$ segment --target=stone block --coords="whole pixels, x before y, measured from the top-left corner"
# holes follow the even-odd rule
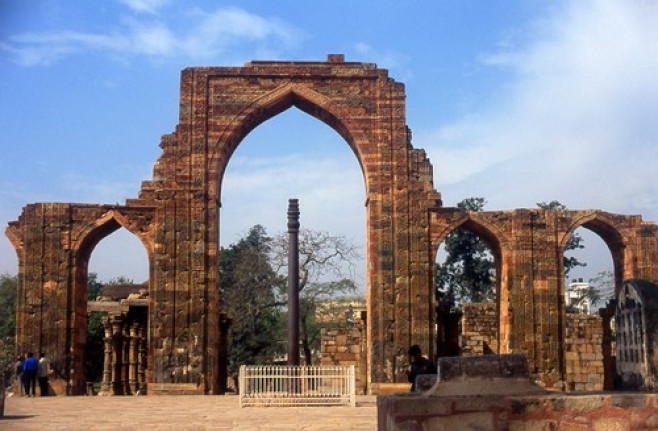
[[[575,395],[571,396],[565,396],[561,398],[563,401],[562,405],[564,410],[567,410],[583,414],[587,414],[604,407],[606,399],[603,395]],[[554,409],[556,405],[554,402]]]
[[[534,420],[527,420],[523,421],[517,420],[512,420],[509,422],[508,431],[553,431],[558,429],[557,424],[554,420],[542,419],[536,419]]]
[[[568,421],[561,421],[558,429],[561,431],[589,431],[589,424],[587,423],[580,423]]]
[[[438,431],[450,431],[461,430],[466,431],[493,430],[495,426],[495,415],[491,412],[474,412],[441,417],[432,417],[423,421],[423,429]]]
[[[450,415],[452,412],[452,400],[448,398],[428,398],[417,395],[391,395],[391,397],[397,397],[394,404],[390,409],[397,417],[404,416],[414,417],[419,416],[427,416]]]
[[[615,395],[617,394],[610,395],[610,406],[613,407],[625,409],[634,408],[644,408],[647,404],[647,399],[644,394],[638,393],[640,394],[625,394]]]
[[[631,429],[630,421],[625,418],[606,417],[602,418],[597,418],[592,421],[591,431],[630,431]]]
[[[497,396],[464,396],[462,397],[454,397],[453,410],[457,412],[486,411],[502,411],[506,409],[508,405],[508,401],[505,397]]]

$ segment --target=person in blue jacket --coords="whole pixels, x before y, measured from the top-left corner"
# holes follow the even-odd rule
[[[38,361],[34,357],[33,352],[29,352],[25,361],[23,370],[24,374],[25,393],[29,398],[29,396],[36,397],[36,380],[38,368]]]

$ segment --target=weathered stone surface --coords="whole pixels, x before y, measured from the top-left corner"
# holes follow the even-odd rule
[[[525,421],[511,420],[509,423],[509,431],[554,431],[558,429],[556,421],[544,419],[540,419],[536,420],[529,420]]]
[[[425,404],[421,414],[414,414],[414,409],[408,405],[419,399],[419,396],[397,395],[378,397],[378,430],[390,429],[396,422],[416,421],[419,425],[419,429],[431,429],[434,424],[440,426],[458,424],[461,419],[465,425],[466,418],[476,418],[472,423],[483,428],[474,428],[499,431],[508,430],[530,430],[583,431],[636,430],[655,429],[658,408],[653,402],[656,398],[656,394],[635,394],[627,396],[636,399],[624,410],[611,406],[611,394],[598,395],[586,395],[550,394],[546,395],[506,396],[474,396],[468,397],[438,396],[426,398],[443,407],[449,406],[444,401],[453,400],[452,410],[438,409],[433,415]],[[470,429],[455,425],[453,429]],[[404,405],[406,409],[398,410],[398,405]],[[469,411],[470,417],[463,413],[465,409]],[[483,427],[484,422],[490,424]]]
[[[602,418],[596,419],[592,422],[592,431],[626,431],[631,430],[631,426],[630,422],[626,419],[616,418]]]
[[[491,379],[496,378],[529,377],[528,367],[525,355],[521,354],[509,354],[505,355],[493,355],[469,357],[449,357],[439,358],[437,367],[438,371],[439,381],[444,382],[458,380],[462,381],[483,378]]]
[[[449,431],[458,430],[471,431],[492,430],[494,429],[495,417],[491,412],[478,412],[476,413],[469,413],[459,414],[443,417],[434,417],[423,421],[424,429],[440,431]]]

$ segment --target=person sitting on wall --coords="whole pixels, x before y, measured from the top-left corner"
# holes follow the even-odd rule
[[[419,345],[412,345],[409,349],[408,353],[411,357],[410,371],[408,373],[408,381],[412,384],[411,389],[412,393],[416,388],[416,376],[423,374],[435,374],[437,371],[436,367],[432,361],[423,356]]]

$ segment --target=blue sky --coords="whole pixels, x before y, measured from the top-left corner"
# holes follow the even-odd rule
[[[344,53],[348,61],[372,62],[390,70],[390,76],[407,86],[407,122],[413,132],[413,146],[426,150],[434,166],[435,184],[449,207],[467,196],[486,196],[488,209],[510,209],[556,199],[575,209],[595,208],[658,219],[658,1],[506,1],[304,1],[181,2],[163,0],[81,1],[44,1],[0,0],[0,145],[3,163],[0,172],[0,225],[16,219],[24,205],[35,202],[121,203],[137,194],[141,181],[151,177],[161,135],[172,132],[178,121],[179,71],[186,66],[237,66],[252,60],[324,60],[329,53]],[[285,211],[288,197],[300,197],[303,225],[344,235],[363,247],[365,243],[364,187],[356,159],[336,133],[324,124],[293,109],[259,126],[245,139],[232,159],[223,185],[221,239],[225,246],[257,222],[266,226],[271,234],[285,229]],[[128,233],[116,233],[100,243],[89,266],[105,280],[123,274],[140,282],[147,274],[144,250]],[[16,256],[7,238],[0,236],[0,273],[16,273]],[[586,277],[611,259],[604,252],[601,262],[594,256]]]

